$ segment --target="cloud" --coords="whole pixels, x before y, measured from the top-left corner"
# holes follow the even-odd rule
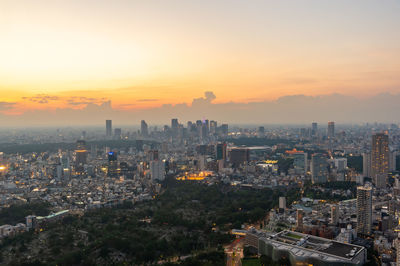
[[[53,96],[45,94],[37,94],[36,96],[30,97],[22,97],[22,99],[41,104],[46,104],[50,102],[51,101],[58,101],[60,98],[57,96]]]
[[[382,93],[369,98],[361,98],[339,94],[311,96],[303,95],[288,95],[273,101],[263,101],[244,103],[229,102],[225,103],[212,103],[216,96],[213,92],[209,91],[202,97],[193,99],[191,106],[185,103],[175,104],[164,104],[159,107],[144,109],[126,108],[135,104],[121,104],[113,107],[110,100],[104,101],[104,98],[83,98],[79,97],[71,98],[71,107],[52,110],[44,110],[28,111],[20,115],[14,115],[12,119],[4,114],[0,116],[1,125],[27,125],[57,125],[66,126],[81,125],[85,126],[92,125],[103,125],[105,119],[112,119],[115,125],[138,125],[143,118],[150,124],[169,124],[170,118],[178,118],[181,123],[204,118],[222,123],[237,124],[308,124],[314,121],[324,124],[328,121],[334,121],[340,123],[384,122],[393,123],[398,123],[400,110],[400,94]],[[0,110],[13,107],[14,103],[2,102],[0,106]],[[86,105],[82,108],[78,109],[73,108],[77,103]]]
[[[17,102],[0,102],[0,111],[3,111],[8,110],[12,108],[13,108],[16,103]]]
[[[68,105],[76,106],[94,104],[101,104],[107,101],[107,99],[105,98],[101,98],[85,97],[81,97],[73,96],[71,97],[70,97],[66,100]]]
[[[203,94],[205,95],[204,99],[203,97],[193,99],[192,104],[192,106],[199,106],[207,104],[211,104],[214,99],[216,99],[216,98],[215,94],[211,91],[207,91]]]

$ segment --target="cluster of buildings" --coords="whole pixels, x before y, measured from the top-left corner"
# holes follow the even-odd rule
[[[38,145],[60,141],[68,141],[75,138],[73,147],[56,150],[0,154],[0,199],[3,207],[20,202],[39,199],[51,203],[54,211],[69,210],[83,211],[87,209],[111,206],[125,202],[134,202],[153,199],[161,190],[163,181],[169,176],[180,182],[222,183],[244,189],[273,188],[297,188],[302,194],[309,187],[322,193],[330,193],[331,198],[308,198],[303,195],[298,201],[287,205],[285,198],[279,199],[279,208],[271,210],[263,223],[265,229],[275,233],[284,230],[296,231],[305,240],[303,248],[322,238],[332,240],[325,246],[340,243],[375,248],[382,253],[382,261],[395,261],[400,204],[400,181],[396,165],[397,150],[400,146],[400,131],[397,125],[369,124],[358,126],[338,126],[330,121],[324,129],[314,122],[310,127],[282,126],[237,127],[205,119],[183,124],[174,117],[170,125],[152,126],[142,119],[140,127],[133,130],[120,127],[113,129],[111,120],[107,120],[105,130],[87,129],[79,132],[60,129],[53,134],[40,131],[36,137],[33,133],[19,133],[14,138],[15,143]],[[329,255],[322,255],[319,260],[343,260]],[[352,184],[352,188],[331,186],[338,183]],[[288,237],[281,235],[266,240],[276,241]],[[312,252],[300,249],[296,254]],[[336,197],[349,200],[336,201]],[[280,245],[279,241],[272,246]],[[298,242],[290,244],[297,246]]]

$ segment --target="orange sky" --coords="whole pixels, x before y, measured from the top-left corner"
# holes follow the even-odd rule
[[[400,5],[395,1],[326,1],[310,0],[307,5],[285,1],[255,1],[251,5],[242,1],[184,1],[73,1],[20,1],[6,0],[0,2],[0,101],[14,103],[14,109],[5,111],[11,113],[21,113],[27,110],[65,108],[82,108],[89,103],[99,103],[111,100],[114,109],[150,108],[164,104],[190,103],[194,98],[202,97],[204,91],[213,91],[217,97],[214,102],[246,102],[270,100],[287,95],[303,94],[308,95],[323,95],[335,93],[366,97],[385,92],[400,93],[400,38],[398,33]]]

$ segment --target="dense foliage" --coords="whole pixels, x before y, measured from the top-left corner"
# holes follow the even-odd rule
[[[56,265],[97,265],[127,263],[132,264],[167,262],[172,258],[182,256],[189,256],[180,262],[184,265],[219,265],[212,262],[220,262],[224,260],[222,245],[228,243],[233,239],[228,230],[239,227],[244,223],[258,221],[264,217],[270,208],[276,206],[279,196],[284,195],[284,191],[265,189],[256,190],[244,189],[222,185],[210,185],[188,182],[179,182],[170,180],[165,191],[154,200],[135,204],[127,203],[114,208],[104,208],[86,212],[83,216],[68,216],[58,223],[49,224],[42,232],[33,234],[29,233],[23,234],[12,240],[7,240],[0,250],[4,262],[19,264],[31,257],[28,261]],[[299,195],[294,191],[289,191],[288,195]],[[288,198],[288,202],[294,199]]]

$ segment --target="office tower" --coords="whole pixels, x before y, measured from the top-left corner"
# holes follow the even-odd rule
[[[86,131],[82,131],[81,139],[85,140],[87,135],[87,132]]]
[[[367,152],[363,153],[362,152],[363,162],[363,176],[366,177],[370,177],[371,175],[371,153]]]
[[[117,177],[119,173],[117,157],[117,154],[114,152],[108,152],[108,171],[107,173],[109,177]]]
[[[224,160],[225,162],[227,155],[227,144],[225,143],[218,143],[216,146],[216,160]]]
[[[327,133],[328,138],[334,138],[335,134],[335,126],[334,122],[328,122],[328,126]]]
[[[171,119],[171,129],[173,129],[173,130],[178,128],[179,122],[178,124],[178,119],[174,118],[176,119]]]
[[[377,133],[372,136],[371,164],[371,176],[375,186],[378,188],[386,187],[387,176],[389,171],[389,139],[387,134],[381,133]]]
[[[371,233],[372,219],[372,187],[368,185],[364,186],[361,186],[357,187],[357,233],[361,235],[367,235]]]
[[[235,148],[230,151],[230,161],[234,166],[235,167],[239,166],[241,164],[249,161],[249,149],[241,148]]]
[[[325,156],[321,154],[317,153],[312,155],[311,166],[312,184],[319,183],[323,183],[327,182],[328,170],[327,168],[328,166],[327,160]]]
[[[307,153],[301,152],[297,152],[292,154],[293,160],[293,164],[296,174],[305,174],[307,171]]]
[[[141,130],[140,132],[142,137],[147,137],[148,135],[148,126],[146,122],[144,121],[146,120],[142,120],[141,123]]]
[[[106,135],[107,137],[111,137],[112,135],[112,120],[106,120]]]
[[[283,212],[286,208],[286,198],[284,197],[279,197],[279,207],[280,211],[282,210]]]
[[[115,139],[121,139],[122,135],[122,129],[120,128],[115,128],[114,131],[114,135]]]
[[[228,134],[228,124],[222,124],[221,127],[221,131],[223,136],[227,136]]]
[[[87,162],[87,155],[88,153],[86,148],[86,144],[84,140],[78,140],[77,143],[77,148],[75,151],[75,170],[77,174],[83,174],[84,170],[84,166]]]
[[[139,151],[143,151],[143,147],[144,143],[143,140],[136,140],[135,142],[136,146],[136,150]]]
[[[165,164],[163,161],[159,160],[155,160],[150,162],[150,173],[152,181],[157,180],[161,181],[165,179]]]
[[[339,205],[332,205],[331,208],[331,222],[333,225],[337,225],[339,221],[340,213]]]
[[[216,135],[217,129],[217,122],[213,120],[211,120],[210,123],[210,134],[214,135],[215,133]]]
[[[318,127],[316,122],[313,122],[312,125],[312,133],[311,131],[312,135],[312,136],[316,136],[318,131]]]
[[[297,209],[296,214],[296,225],[297,229],[300,229],[300,231],[303,227],[303,215],[304,217],[303,209]]]

